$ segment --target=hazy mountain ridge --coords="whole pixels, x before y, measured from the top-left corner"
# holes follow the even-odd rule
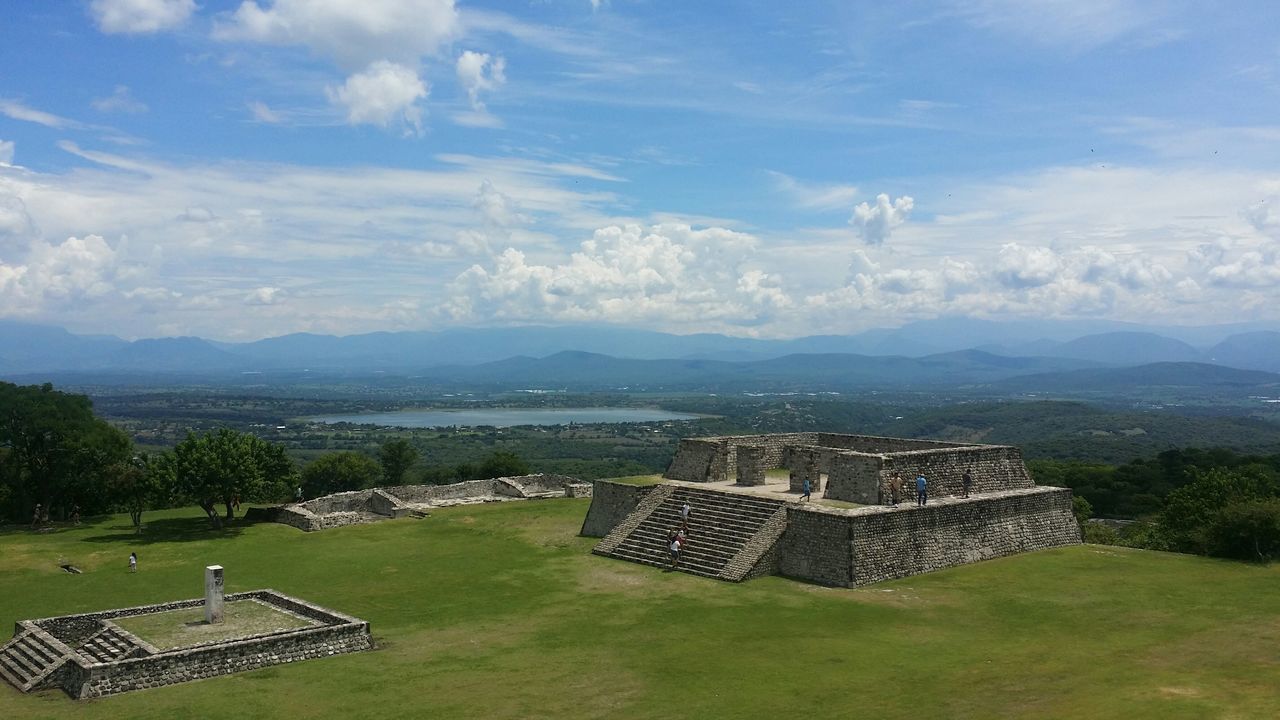
[[[618,375],[633,371],[646,378],[658,367],[689,378],[693,362],[717,363],[718,371],[733,376],[739,366],[757,364],[751,373],[760,379],[842,373],[852,377],[898,382],[933,382],[925,376],[930,370],[957,382],[989,382],[1016,375],[1169,362],[1201,362],[1249,370],[1280,371],[1280,332],[1243,325],[1167,329],[1102,321],[999,322],[959,318],[922,321],[894,329],[877,329],[850,336],[815,336],[784,340],[743,338],[711,334],[683,335],[608,327],[455,328],[437,331],[379,332],[348,336],[297,333],[245,343],[214,342],[192,337],[147,339],[130,342],[109,336],[78,336],[54,327],[0,320],[0,373],[11,376],[56,372],[177,372],[189,374],[306,370],[352,373],[377,371],[427,373],[432,376],[461,377],[464,369],[522,357],[515,365],[476,370],[476,377],[519,369],[544,379],[556,368],[602,378],[603,368],[567,367],[565,358],[539,365],[532,361],[571,351],[609,357],[617,361],[672,361],[666,365],[646,366],[612,363],[607,371]],[[1105,330],[1082,335],[1071,334],[1080,330]],[[1159,334],[1164,329],[1181,337]],[[1197,346],[1186,339],[1207,341]]]

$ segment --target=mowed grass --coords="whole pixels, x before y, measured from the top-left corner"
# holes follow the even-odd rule
[[[201,596],[205,564],[225,565],[228,592],[270,587],[367,619],[379,649],[79,703],[56,690],[28,696],[0,685],[0,718],[527,718],[713,718],[798,717],[932,718],[1270,718],[1280,716],[1280,568],[1098,546],[1072,547],[991,561],[855,590],[825,588],[772,577],[733,585],[592,556],[593,539],[576,537],[589,501],[566,499],[447,508],[421,518],[305,534],[283,525],[257,524],[218,536],[204,530],[197,509],[150,514],[151,533],[143,543],[130,536],[126,517],[114,517],[45,536],[18,530],[0,533],[0,622]],[[57,568],[59,560],[73,562],[86,572],[71,576]],[[140,552],[140,572],[127,573],[129,550]]]
[[[312,627],[318,623],[284,612],[265,603],[249,600],[225,602],[222,623],[206,623],[204,606],[113,619],[115,624],[155,647],[164,650],[218,642],[272,632]]]

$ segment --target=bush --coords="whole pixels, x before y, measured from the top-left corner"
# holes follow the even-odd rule
[[[1087,522],[1082,525],[1083,531],[1083,542],[1092,544],[1109,545],[1116,545],[1120,544],[1120,536],[1118,532],[1105,524],[1099,523],[1091,523]]]
[[[307,499],[334,493],[376,486],[383,470],[378,462],[367,456],[353,451],[344,451],[322,455],[304,468],[302,472],[302,486]]]
[[[1224,508],[1215,516],[1206,533],[1211,554],[1220,557],[1266,562],[1280,555],[1280,499],[1269,499],[1234,503]]]

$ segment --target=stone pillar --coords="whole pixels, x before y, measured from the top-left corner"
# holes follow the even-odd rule
[[[206,566],[205,573],[205,622],[211,624],[222,623],[224,618],[224,571],[222,566],[218,565]]]
[[[737,447],[737,483],[743,485],[764,485],[766,476],[764,458],[765,452],[764,448],[743,445]]]

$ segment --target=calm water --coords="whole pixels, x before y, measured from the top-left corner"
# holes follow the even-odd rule
[[[568,408],[546,409],[506,408],[485,408],[454,410],[409,410],[393,412],[319,416],[308,419],[312,421],[327,423],[356,423],[419,428],[453,426],[482,426],[507,427],[521,425],[555,425],[572,423],[607,423],[646,422],[695,419],[696,415],[646,408]]]

